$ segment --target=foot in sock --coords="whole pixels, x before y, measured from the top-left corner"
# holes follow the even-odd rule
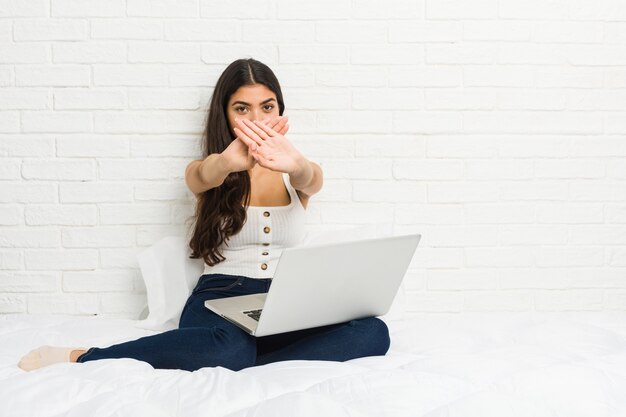
[[[80,350],[81,348],[62,347],[42,346],[34,350],[33,350],[23,357],[18,364],[20,368],[26,371],[29,371],[57,363],[71,362],[70,357],[71,353],[75,350]]]

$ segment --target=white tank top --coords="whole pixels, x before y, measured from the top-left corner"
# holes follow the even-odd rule
[[[282,173],[283,181],[291,199],[290,204],[283,206],[266,207],[262,206],[249,206],[247,212],[247,218],[240,232],[230,237],[221,248],[221,253],[226,259],[212,267],[205,263],[204,274],[210,274],[217,273],[233,275],[241,275],[252,278],[272,278],[274,274],[278,260],[284,248],[295,246],[303,241],[305,234],[305,210],[301,203],[296,191],[290,183],[288,174]]]

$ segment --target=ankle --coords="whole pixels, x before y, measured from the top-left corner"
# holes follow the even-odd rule
[[[78,349],[79,350],[75,350],[71,351],[70,356],[70,362],[74,363],[77,362],[78,357],[87,352],[86,350]]]

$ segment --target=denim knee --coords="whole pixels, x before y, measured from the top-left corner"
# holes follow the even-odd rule
[[[358,320],[353,320],[350,324],[359,328],[360,328],[364,336],[362,340],[364,347],[367,351],[367,356],[384,356],[390,348],[390,339],[388,327],[381,319],[374,317]]]
[[[200,330],[205,331],[209,342],[198,359],[198,368],[205,367],[213,367],[220,366],[235,371],[254,366],[256,361],[256,342],[253,336],[248,335],[242,330],[228,326],[229,327],[215,327]]]

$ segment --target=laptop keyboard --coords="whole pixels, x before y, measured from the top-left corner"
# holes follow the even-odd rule
[[[259,321],[260,316],[262,311],[262,309],[255,309],[257,310],[244,311],[243,313],[247,315],[253,319],[257,321]]]

